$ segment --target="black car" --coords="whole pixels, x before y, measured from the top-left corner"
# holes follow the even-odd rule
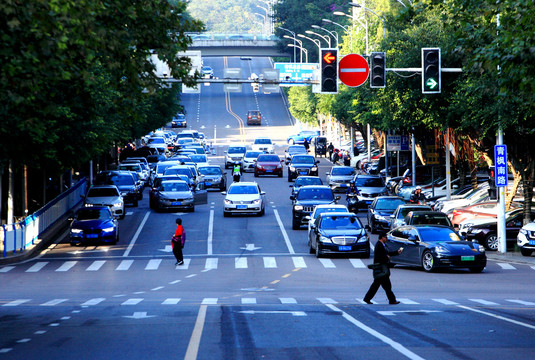
[[[378,229],[389,230],[390,226],[391,216],[399,206],[405,204],[406,202],[403,198],[395,196],[379,196],[374,200],[368,208],[367,218],[371,233],[376,233]]]
[[[207,166],[202,166],[198,167],[199,173],[204,176],[204,180],[205,188],[208,189],[213,188],[218,189],[221,191],[225,191],[227,188],[227,179],[226,177],[227,173],[222,170],[220,166],[214,165],[209,165]]]
[[[318,176],[318,167],[319,161],[315,160],[314,156],[310,155],[294,155],[288,164],[288,181],[290,182],[299,176],[303,175]]]
[[[321,178],[314,176],[299,176],[295,181],[295,182],[288,187],[292,188],[291,195],[296,195],[298,191],[302,186],[311,185],[323,185]]]
[[[447,226],[453,228],[451,221],[447,215],[442,212],[429,210],[427,211],[422,211],[419,210],[415,211],[410,211],[406,216],[404,220],[406,225],[442,225]]]
[[[310,253],[315,253],[318,258],[326,254],[358,254],[365,258],[369,258],[370,254],[370,246],[369,239],[359,219],[354,213],[346,212],[329,212],[320,214],[311,226],[308,242]]]
[[[425,271],[430,272],[438,268],[467,268],[472,272],[481,272],[486,266],[487,259],[484,247],[476,242],[466,241],[450,227],[435,225],[420,225],[412,226],[408,225],[399,227],[387,233],[387,241],[386,245],[389,251],[395,251],[403,247],[402,253],[390,259],[393,264],[423,267]]]
[[[296,230],[309,222],[305,217],[310,216],[315,206],[322,204],[330,204],[335,203],[340,199],[340,195],[335,197],[330,187],[322,185],[318,186],[308,185],[300,188],[296,195],[291,195],[290,198],[293,202],[292,217],[292,229]]]
[[[151,209],[155,209],[157,205],[157,200],[158,190],[160,186],[163,181],[174,180],[181,180],[189,182],[189,178],[185,175],[174,174],[172,175],[166,175],[156,176],[153,181],[153,183],[149,191],[149,206]]]
[[[105,170],[96,175],[95,181],[95,185],[115,185],[119,190],[125,202],[133,204],[136,208],[138,206],[138,202],[142,196],[143,187],[137,182],[132,172],[126,171],[121,171]]]

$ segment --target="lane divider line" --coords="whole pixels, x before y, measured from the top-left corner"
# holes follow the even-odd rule
[[[134,236],[130,242],[125,252],[122,256],[125,257],[127,257],[131,251],[141,232],[150,214],[150,211],[148,211],[145,215]]]
[[[275,215],[277,222],[280,228],[287,247],[290,254],[295,254],[295,252],[291,243],[289,239],[288,235],[286,231],[279,215],[278,210],[274,209],[273,211]]]

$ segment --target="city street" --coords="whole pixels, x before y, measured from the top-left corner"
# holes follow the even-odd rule
[[[361,301],[372,281],[372,272],[366,266],[374,261],[370,259],[339,257],[317,258],[309,253],[306,229],[292,230],[292,211],[286,166],[283,177],[255,177],[248,172],[241,181],[257,181],[267,197],[265,216],[241,216],[223,217],[223,194],[210,190],[207,205],[197,205],[193,213],[157,212],[149,209],[148,188],[137,208],[127,207],[127,217],[119,222],[120,240],[118,245],[70,246],[67,233],[61,234],[49,248],[30,260],[0,267],[2,286],[0,297],[0,359],[261,359],[523,359],[529,359],[535,352],[535,263],[489,259],[486,270],[477,274],[462,269],[429,273],[417,268],[397,267],[392,270],[393,290],[401,304],[390,306],[383,290],[379,290],[371,306]],[[223,93],[221,84],[202,85],[202,94],[184,94],[182,101],[187,110],[188,127],[205,133],[209,143],[214,145],[215,155],[209,156],[211,164],[222,165],[227,144],[251,144],[255,137],[271,137],[276,144],[275,152],[282,157],[286,146],[286,137],[297,132],[280,94],[254,93],[248,84],[244,84],[242,93]],[[244,61],[237,58],[206,58],[204,64],[212,66],[216,77],[222,76],[224,67],[242,67],[243,77],[271,66],[267,58]],[[170,243],[177,217],[182,218],[187,234],[184,266],[176,266]],[[244,123],[247,110],[262,111],[262,127],[249,127]],[[324,180],[332,164],[321,157],[318,175]],[[357,214],[366,225],[366,208]],[[370,235],[373,246],[378,235]],[[346,204],[343,194],[339,203]],[[233,179],[227,169],[229,183]]]

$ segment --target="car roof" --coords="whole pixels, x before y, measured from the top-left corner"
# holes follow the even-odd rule
[[[325,189],[332,190],[330,186],[326,185],[305,185],[301,187],[300,186],[299,191],[300,191],[304,189]]]
[[[357,173],[356,178],[379,178],[383,179],[378,175],[370,175],[358,174]]]
[[[410,211],[408,215],[410,214],[415,215],[413,214],[424,215],[436,215],[438,214],[447,217],[447,214],[444,213],[439,211],[425,210],[421,211],[417,210],[413,211]]]
[[[321,218],[329,216],[357,216],[356,214],[352,212],[347,211],[345,212],[324,212],[318,215]]]
[[[115,185],[108,184],[110,185],[93,185],[88,189],[99,188],[116,188],[117,190],[117,186]]]
[[[323,204],[315,206],[315,209],[330,208],[342,208],[347,209],[347,206],[340,204]]]
[[[185,181],[184,180],[180,180],[176,179],[178,180],[168,179],[170,180],[166,180],[162,181],[162,184],[167,183],[182,183],[188,186],[189,188],[189,184]]]
[[[259,184],[256,182],[247,182],[241,181],[239,182],[233,182],[230,186],[247,185],[252,185],[256,186]]]
[[[92,206],[90,207],[82,207],[77,210],[77,212],[91,210],[109,210],[111,213],[111,211],[108,206]]]

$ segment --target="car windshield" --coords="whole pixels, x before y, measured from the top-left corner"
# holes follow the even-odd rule
[[[176,119],[183,120],[185,119],[185,115],[183,114],[177,114],[175,118]]]
[[[295,180],[294,185],[295,186],[315,185],[321,185],[323,184],[322,181],[319,177],[299,177]]]
[[[206,155],[190,155],[189,157],[192,161],[197,163],[202,162],[207,162],[207,158]]]
[[[183,182],[165,181],[163,182],[162,182],[159,188],[160,191],[169,192],[180,192],[189,191],[189,188],[187,184]]]
[[[245,158],[251,159],[255,159],[261,154],[263,153],[261,152],[250,152],[250,151],[245,154]]]
[[[244,147],[229,147],[228,152],[230,154],[238,154],[242,153],[242,154],[246,153],[246,148]]]
[[[165,144],[165,142],[164,138],[159,137],[157,138],[151,138],[148,140],[148,144]]]
[[[91,188],[88,193],[86,197],[111,197],[118,196],[120,195],[117,188]]]
[[[165,157],[160,155],[151,155],[147,156],[147,161],[150,163],[156,163],[160,161],[161,160],[165,159]]]
[[[309,199],[320,200],[333,201],[334,199],[332,191],[329,189],[319,189],[315,188],[313,189],[309,189],[301,188],[298,194],[297,199],[300,200],[311,200]]]
[[[258,162],[279,162],[280,160],[278,156],[276,155],[260,155],[258,158]]]
[[[76,219],[79,220],[107,220],[112,218],[111,213],[108,209],[100,209],[82,208],[77,212]]]
[[[255,139],[254,144],[272,144],[271,139]]]
[[[413,207],[407,207],[400,209],[400,210],[398,214],[398,218],[404,218],[410,213],[408,212],[414,211],[431,210],[431,208]]]
[[[172,175],[174,174],[185,175],[191,178],[192,176],[190,169],[186,168],[168,168],[170,169],[166,169],[163,174],[166,175]]]
[[[345,216],[329,215],[324,217],[321,221],[321,228],[326,230],[333,229],[347,229],[345,230],[354,229],[361,229],[362,225],[359,220],[356,216]]]
[[[140,171],[140,166],[137,164],[133,165],[135,164],[129,165],[131,164],[126,164],[122,165],[119,165],[117,169],[118,170],[132,171],[136,171],[136,172]]]
[[[419,229],[420,236],[422,241],[427,242],[452,241],[458,241],[462,240],[452,229],[444,228],[423,227]]]
[[[288,150],[288,153],[293,153],[291,154],[300,153],[305,153],[307,152],[305,147],[303,146],[290,146]]]
[[[446,215],[437,213],[438,214],[431,214],[427,213],[423,214],[419,214],[417,212],[413,214],[412,219],[411,221],[413,225],[419,224],[440,225],[450,226],[452,225],[449,219]]]
[[[299,133],[299,135],[304,136],[318,135],[317,134],[315,131],[303,131]]]
[[[330,212],[345,212],[349,211],[345,208],[341,208],[316,208],[315,211],[314,215],[314,219],[316,219],[320,214]]]
[[[256,186],[250,185],[239,185],[235,186],[231,186],[228,191],[228,194],[259,194],[258,189]]]
[[[378,210],[395,210],[400,205],[405,204],[405,201],[402,199],[378,199],[375,205],[375,209]]]
[[[385,187],[381,178],[361,178],[357,177],[355,180],[355,186],[358,187]]]
[[[112,175],[107,177],[106,176],[107,183],[110,183],[116,185],[133,185],[134,183],[134,178],[130,175]]]
[[[168,162],[170,163],[166,163],[158,164],[157,167],[157,171],[156,169],[157,174],[163,174],[166,169],[170,167],[178,165],[178,163],[174,162]]]
[[[197,170],[203,175],[221,175],[222,173],[222,172],[221,168],[217,167],[201,167]]]
[[[333,167],[331,171],[331,175],[340,176],[346,176],[355,175],[355,169],[348,167]]]
[[[178,135],[177,133],[177,138],[179,139],[183,138],[182,139],[186,138],[193,139],[193,134],[191,133],[179,133]]]
[[[292,159],[292,163],[307,164],[314,164],[315,162],[315,160],[313,156],[294,156]]]

